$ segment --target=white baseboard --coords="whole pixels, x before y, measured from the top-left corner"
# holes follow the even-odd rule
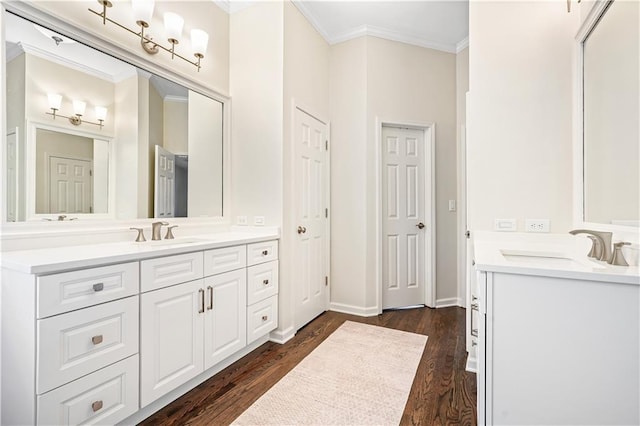
[[[293,326],[283,330],[277,329],[270,333],[270,337],[269,340],[279,344],[283,344],[292,339],[295,335],[295,330]]]
[[[378,316],[378,307],[360,307],[341,303],[331,302],[330,305],[329,310],[342,313],[365,317]]]
[[[443,299],[440,299],[436,300],[436,308],[453,307],[451,306],[465,307],[462,303],[462,299],[460,298],[447,298]]]

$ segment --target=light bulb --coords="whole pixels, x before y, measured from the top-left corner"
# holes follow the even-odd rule
[[[107,109],[106,107],[96,106],[95,108],[95,112],[97,120],[102,121],[103,121],[106,119],[107,113]]]
[[[191,29],[191,40],[194,53],[196,56],[201,55],[203,58],[207,50],[209,35],[205,31],[198,29]]]
[[[78,116],[80,116],[84,115],[86,104],[85,102],[77,100],[73,100],[73,106],[74,114]]]
[[[50,109],[52,109],[59,110],[61,106],[62,96],[58,94],[52,93],[48,93],[48,100]]]
[[[137,24],[144,27],[148,27],[148,25],[151,21],[155,4],[154,0],[132,0],[133,16]]]
[[[165,30],[167,38],[172,44],[177,44],[182,35],[182,31],[184,23],[184,19],[179,15],[175,13],[170,12],[166,12],[164,15]]]

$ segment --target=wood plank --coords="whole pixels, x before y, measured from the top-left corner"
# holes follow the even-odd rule
[[[386,311],[381,315],[367,318],[332,312],[326,312],[298,331],[295,337],[284,345],[268,342],[143,421],[141,425],[220,425],[229,424],[314,349],[346,320],[354,321],[422,334],[429,336],[401,421],[402,425],[476,425],[476,375],[464,370],[466,360],[465,339],[465,310],[459,307],[436,309],[425,308],[391,311]]]

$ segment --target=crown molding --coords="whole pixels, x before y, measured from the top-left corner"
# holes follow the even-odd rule
[[[315,18],[306,6],[304,1],[300,0],[291,0],[294,5],[302,14],[307,20],[323,38],[327,43],[332,44],[336,44],[330,42],[331,38],[329,35]]]
[[[460,53],[464,49],[469,47],[469,37],[466,37],[466,38],[460,41],[456,44],[456,53]]]
[[[167,95],[163,96],[164,101],[167,101],[181,103],[186,103],[188,102],[188,98],[182,96],[170,95]]]
[[[230,14],[231,5],[230,4],[230,0],[212,0],[217,6],[228,14]]]
[[[135,67],[132,67],[132,71],[120,73],[115,76],[101,71],[95,68],[61,57],[41,48],[21,42],[18,44],[21,50],[29,54],[49,61],[84,73],[92,76],[112,83],[116,83],[135,74]]]

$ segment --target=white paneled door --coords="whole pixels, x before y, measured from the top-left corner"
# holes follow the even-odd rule
[[[425,234],[427,230],[425,199],[427,200],[425,178],[425,140],[424,130],[382,126],[382,148],[383,156],[382,189],[383,237],[382,246],[383,254],[382,289],[383,309],[395,308],[425,304]]]
[[[49,156],[49,208],[47,213],[91,213],[92,189],[92,180],[91,171],[93,162],[89,160]]]
[[[174,217],[175,193],[175,155],[169,151],[157,145],[155,145],[155,152],[154,195],[154,218]]]
[[[328,304],[328,228],[327,224],[328,206],[327,187],[328,175],[327,166],[328,156],[327,125],[296,107],[295,111],[294,154],[294,188],[296,228],[294,251],[294,263],[295,327],[299,329],[320,314],[327,310]]]

